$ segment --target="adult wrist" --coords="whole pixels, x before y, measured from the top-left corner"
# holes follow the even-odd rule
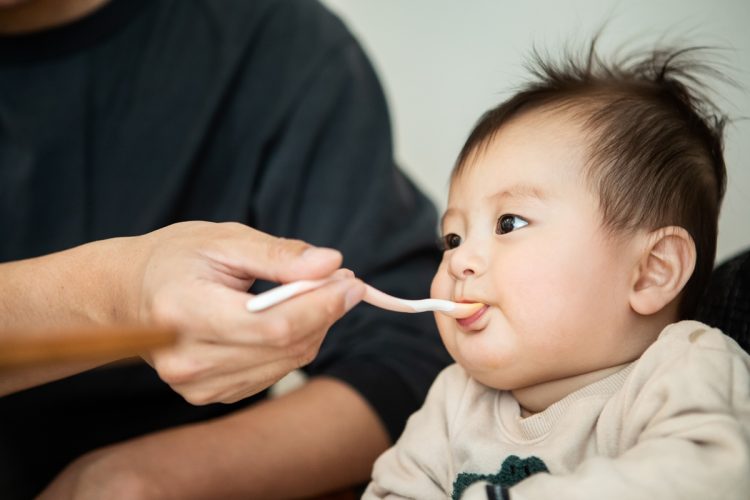
[[[112,309],[114,314],[113,321],[120,323],[144,323],[148,321],[146,310],[144,292],[144,278],[149,261],[156,243],[152,232],[144,235],[106,240],[107,244],[112,245],[112,252],[108,256],[111,266],[107,269],[113,284],[113,298],[115,302]]]
[[[80,299],[81,314],[90,322],[96,324],[132,324],[140,321],[140,307],[144,269],[149,253],[149,240],[141,236],[134,237],[120,237],[97,241],[78,247],[74,257],[77,261],[71,268],[79,271],[69,279],[78,279],[85,283]]]

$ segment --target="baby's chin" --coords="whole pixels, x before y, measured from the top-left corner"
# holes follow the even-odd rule
[[[510,391],[515,390],[524,386],[524,381],[518,380],[510,374],[506,373],[502,369],[496,368],[481,367],[468,363],[464,360],[453,358],[462,367],[470,377],[480,383],[490,388],[503,391]]]
[[[473,374],[467,371],[468,374],[476,381],[492,389],[502,391],[512,391],[518,389],[519,386],[506,379],[499,379],[499,377],[486,375],[488,374]]]

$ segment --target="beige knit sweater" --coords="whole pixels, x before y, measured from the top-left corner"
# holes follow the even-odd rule
[[[734,341],[717,330],[695,321],[685,321],[668,326],[653,345],[637,360],[620,371],[571,394],[540,413],[521,419],[519,406],[510,393],[490,389],[468,377],[459,365],[448,366],[436,379],[421,410],[412,415],[400,440],[376,461],[372,479],[363,498],[415,498],[420,499],[459,498],[486,498],[483,481],[510,484],[541,465],[550,471],[533,474],[509,488],[510,499],[660,499],[750,499],[750,357]]]

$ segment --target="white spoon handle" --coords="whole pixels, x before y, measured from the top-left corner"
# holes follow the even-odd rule
[[[253,297],[247,301],[246,308],[251,312],[259,312],[289,299],[303,293],[320,287],[333,280],[331,278],[315,280],[301,280],[281,285]]]
[[[473,314],[484,305],[480,303],[463,304],[441,299],[432,299],[410,300],[393,297],[369,285],[365,285],[366,291],[364,301],[381,308],[393,311],[410,313],[432,311],[439,311],[453,317],[460,318],[467,317]],[[331,278],[316,280],[301,280],[282,285],[253,297],[247,301],[246,306],[250,312],[259,312],[298,295],[320,287],[330,282]]]

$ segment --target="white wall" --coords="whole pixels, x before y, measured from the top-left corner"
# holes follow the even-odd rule
[[[742,90],[722,86],[720,105],[729,115],[749,117],[727,129],[726,154],[729,173],[729,184],[720,226],[719,260],[750,245],[750,1],[750,0],[543,0],[520,2],[493,0],[322,0],[342,17],[367,51],[380,76],[388,98],[394,127],[397,160],[435,201],[441,211],[445,206],[448,176],[454,160],[470,129],[481,113],[507,96],[527,75],[522,63],[534,44],[553,53],[566,42],[580,48],[604,22],[609,20],[601,46],[605,50],[629,42],[627,47],[641,47],[644,40],[652,42],[662,35],[688,43],[728,46],[734,50],[726,53],[727,62],[733,69],[729,74],[742,86]]]

